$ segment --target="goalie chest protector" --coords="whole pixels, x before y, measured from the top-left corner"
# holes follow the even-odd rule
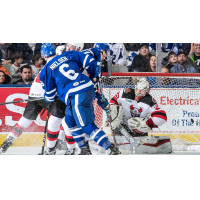
[[[147,118],[150,113],[150,108],[155,107],[153,106],[157,104],[157,102],[152,98],[153,97],[149,94],[145,96],[139,101],[137,102],[135,99],[135,89],[128,88],[123,90],[123,93],[121,97],[121,101],[120,102],[123,108],[124,113],[126,117],[126,118],[130,119],[132,117],[138,117]]]

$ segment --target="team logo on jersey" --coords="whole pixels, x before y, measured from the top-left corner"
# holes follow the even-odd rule
[[[130,107],[130,112],[132,117],[140,117],[141,114],[143,110],[141,107],[139,109],[135,107],[134,108],[132,104]]]
[[[72,85],[75,86],[79,85],[79,82],[76,82]]]
[[[131,91],[128,87],[127,89],[124,90],[124,93],[127,93]]]
[[[154,103],[158,103],[157,102],[153,97],[152,100]]]

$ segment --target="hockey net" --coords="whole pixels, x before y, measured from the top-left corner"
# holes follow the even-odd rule
[[[147,133],[150,135],[159,136],[164,136],[169,135],[172,141],[173,151],[200,151],[200,111],[199,107],[200,101],[200,74],[183,74],[161,73],[113,73],[110,78],[103,77],[100,83],[105,96],[109,101],[119,91],[124,88],[135,88],[137,78],[146,77],[150,84],[150,93],[160,107],[166,111],[167,115],[167,122],[158,128],[154,128],[151,132]],[[113,138],[111,134],[111,130],[110,127],[105,127],[105,123],[107,118],[105,112],[94,101],[95,113],[95,122],[97,126],[101,129],[105,131],[111,141],[113,142]],[[130,150],[130,144],[128,140],[121,135],[116,135],[116,139],[120,149]]]

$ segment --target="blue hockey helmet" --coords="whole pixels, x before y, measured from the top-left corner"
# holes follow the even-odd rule
[[[100,52],[103,52],[104,50],[109,51],[110,49],[107,43],[96,43],[94,48],[98,49]]]
[[[52,43],[43,43],[41,47],[41,55],[44,55],[46,58],[52,55],[55,55],[56,53],[56,48],[54,44]]]

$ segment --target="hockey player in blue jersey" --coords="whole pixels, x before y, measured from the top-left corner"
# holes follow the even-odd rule
[[[91,80],[85,75],[81,73],[81,68],[95,68],[96,64],[94,59],[88,55],[87,57],[82,53],[76,51],[70,52],[66,52],[59,56],[55,56],[55,49],[54,45],[50,43],[42,44],[41,53],[42,55],[48,62],[42,70],[40,75],[40,79],[44,85],[43,87],[45,91],[44,99],[48,102],[52,102],[56,99],[56,93],[62,101],[66,103],[67,107],[65,113],[65,121],[69,128],[71,132],[74,139],[80,148],[83,155],[91,154],[89,147],[85,144],[84,133],[88,135],[98,144],[106,150],[111,154],[115,155],[119,154],[119,150],[109,141],[106,135],[102,130],[98,129],[94,122],[95,117],[94,113],[93,102],[95,96],[95,92],[93,88],[93,84]],[[95,79],[98,73],[94,73],[94,77]]]

